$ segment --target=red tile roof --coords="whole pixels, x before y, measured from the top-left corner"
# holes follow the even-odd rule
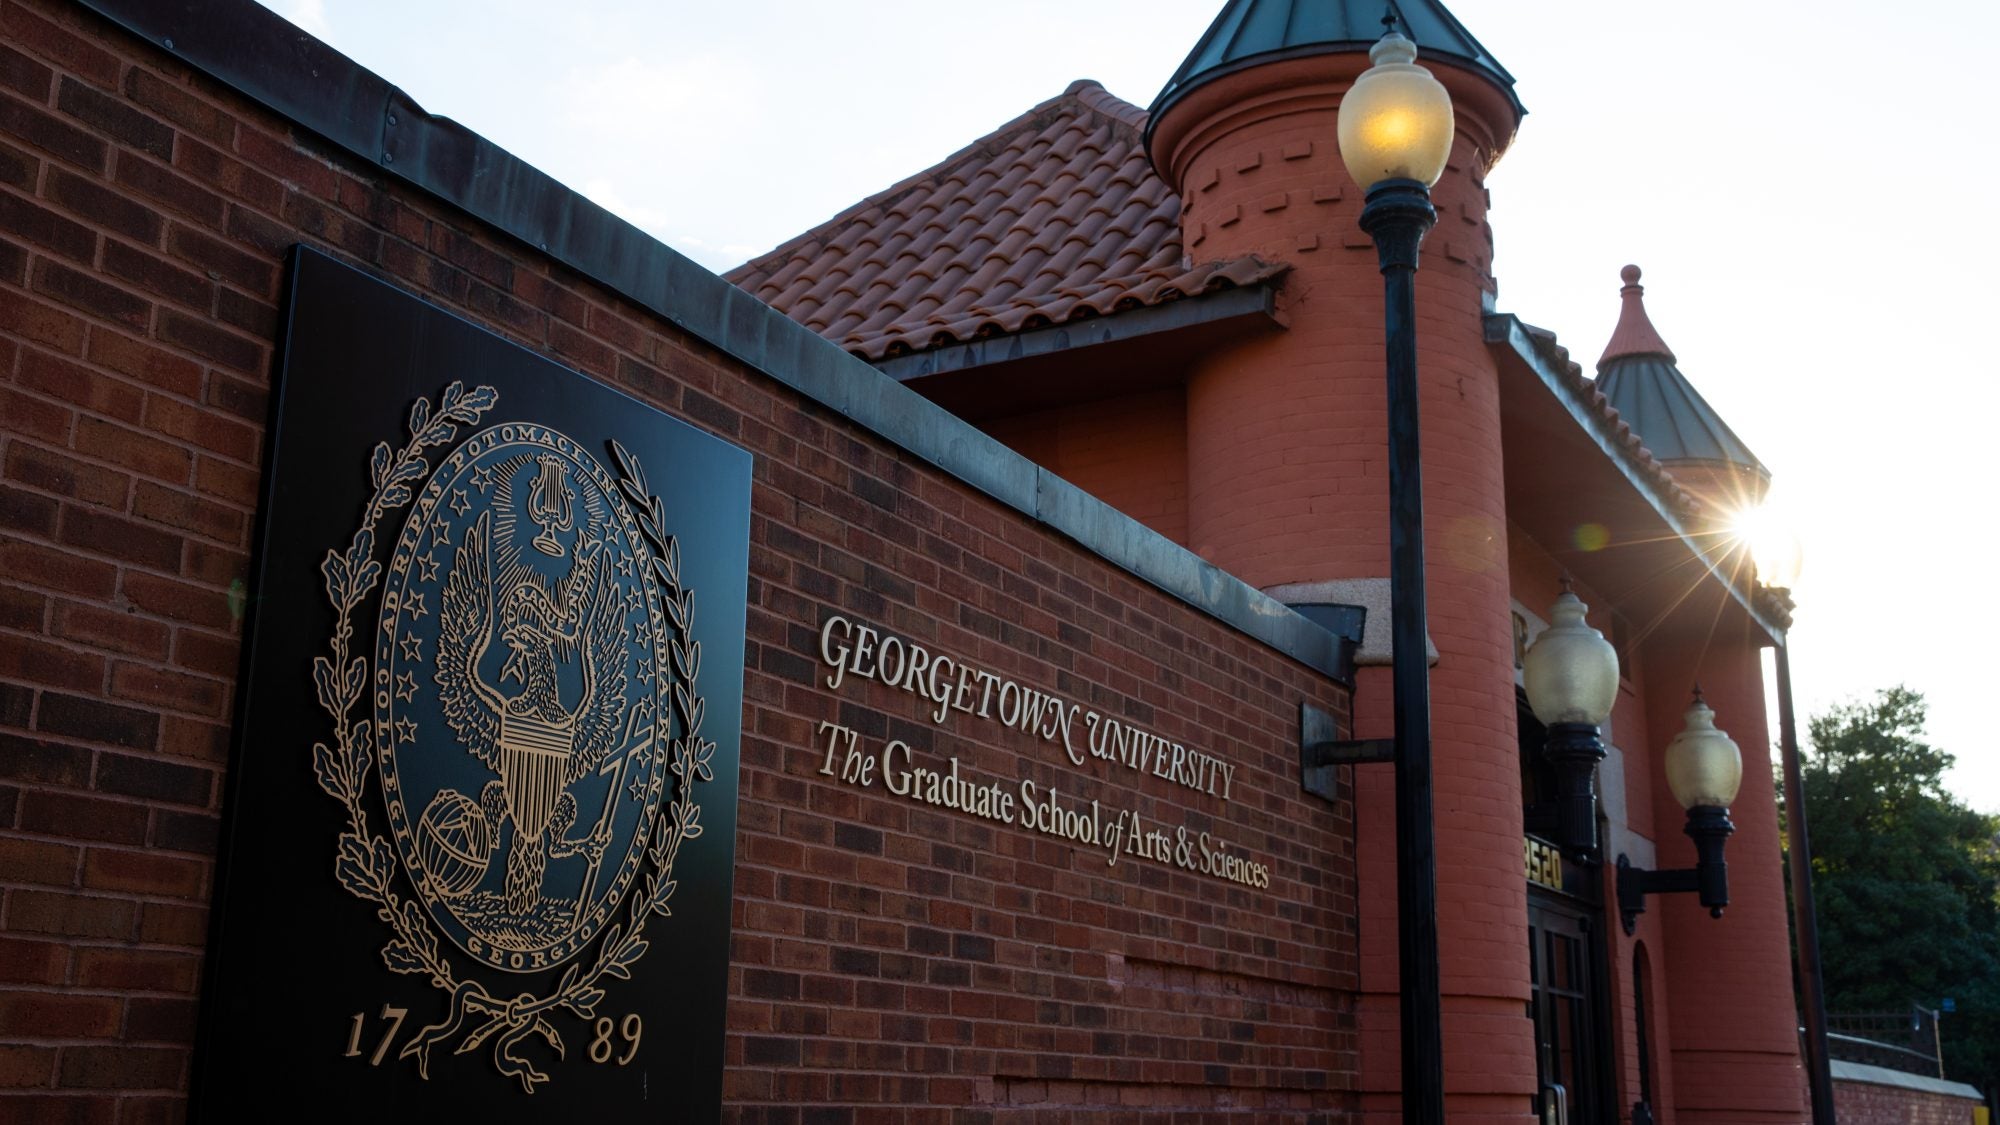
[[[1104,314],[1276,278],[1290,266],[1250,257],[1191,265],[1184,257],[1179,228],[1179,197],[1151,165],[1141,144],[1146,112],[1084,79],[942,162],[852,206],[825,223],[723,275],[775,308],[864,359],[875,359]],[[1549,331],[1525,325],[1536,346],[1607,425],[1615,443],[1682,515],[1700,512],[1700,501],[1684,490]]]
[[[1142,140],[1145,112],[1084,79],[939,164],[862,201],[827,222],[724,275],[775,308],[864,359],[874,359],[1105,314],[1274,278],[1288,267],[1250,257],[1191,265],[1182,255],[1178,196],[1147,160]]]

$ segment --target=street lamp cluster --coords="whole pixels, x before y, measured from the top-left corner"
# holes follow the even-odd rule
[[[1566,587],[1550,611],[1553,624],[1539,635],[1524,656],[1523,678],[1529,706],[1549,730],[1544,756],[1556,773],[1558,807],[1556,844],[1579,861],[1596,862],[1600,857],[1597,838],[1595,772],[1605,753],[1600,732],[1615,703],[1619,676],[1616,651],[1586,620],[1587,606]],[[1626,933],[1632,933],[1647,894],[1690,891],[1718,918],[1729,902],[1724,845],[1735,829],[1727,813],[1739,790],[1742,773],[1740,749],[1716,724],[1697,684],[1683,727],[1662,753],[1668,786],[1689,817],[1684,830],[1696,845],[1697,863],[1693,869],[1650,871],[1633,867],[1624,855],[1617,857],[1619,906]]]

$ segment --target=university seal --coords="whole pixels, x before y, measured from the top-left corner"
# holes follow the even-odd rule
[[[550,427],[514,421],[477,428],[498,394],[453,383],[437,403],[415,402],[404,447],[376,446],[369,466],[372,493],[354,538],[320,566],[337,623],[327,654],[314,660],[314,681],[334,738],[314,748],[319,785],[347,808],[334,871],[343,888],[374,906],[390,935],[380,954],[391,970],[425,977],[446,997],[446,1018],[416,1034],[400,1052],[426,1074],[433,1046],[463,1052],[490,1044],[495,1065],[530,1093],[547,1078],[520,1049],[532,1036],[563,1056],[562,1016],[593,1021],[611,978],[629,978],[648,945],[640,935],[650,917],[667,914],[678,846],[702,833],[694,782],[710,780],[714,743],[701,737],[700,646],[689,635],[694,595],[680,583],[679,551],[637,460],[614,442],[608,467],[583,443]],[[554,988],[538,995],[506,986],[508,974],[533,974],[564,968]],[[377,532],[407,508],[385,560],[377,557]],[[372,623],[372,645],[357,653],[357,633]]]

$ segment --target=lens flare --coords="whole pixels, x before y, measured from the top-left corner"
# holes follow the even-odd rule
[[[1572,533],[1572,541],[1575,548],[1588,554],[1604,549],[1610,542],[1610,531],[1603,525],[1592,521],[1577,526]]]

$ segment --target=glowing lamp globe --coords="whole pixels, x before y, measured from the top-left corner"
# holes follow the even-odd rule
[[[1616,701],[1618,686],[1618,657],[1613,647],[1598,630],[1586,624],[1587,605],[1566,589],[1551,608],[1552,626],[1541,633],[1523,657],[1524,688],[1535,717],[1545,725],[1564,723],[1602,726]]]
[[[1427,69],[1414,63],[1418,52],[1413,41],[1392,30],[1371,48],[1370,59],[1373,65],[1358,77],[1339,105],[1337,136],[1342,159],[1350,175],[1364,189],[1391,179],[1414,180],[1429,189],[1443,175],[1455,129],[1450,94]]]
[[[1665,768],[1670,789],[1679,803],[1686,809],[1701,807],[1728,808],[1738,794],[1742,776],[1740,749],[1727,734],[1716,728],[1714,714],[1697,691],[1692,705],[1686,713],[1684,729],[1673,738],[1665,750]]]

